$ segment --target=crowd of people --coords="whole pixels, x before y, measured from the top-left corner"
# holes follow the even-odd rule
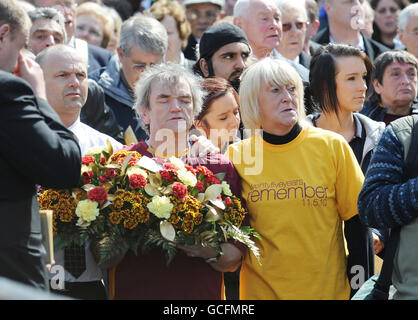
[[[4,169],[0,206],[0,277],[46,292],[77,299],[236,300],[350,299],[376,271],[376,255],[382,258],[392,229],[399,228],[401,239],[394,263],[393,282],[395,299],[418,299],[418,223],[418,148],[418,101],[418,2],[405,0],[292,0],[160,0],[154,1],[122,0],[0,0],[0,125],[1,161]],[[195,245],[178,245],[179,253],[168,267],[160,250],[143,253],[124,252],[110,264],[98,264],[92,253],[91,242],[54,251],[55,264],[63,266],[65,274],[64,285],[58,288],[52,284],[55,275],[46,263],[36,194],[37,186],[60,189],[76,187],[80,178],[81,158],[90,148],[105,146],[110,142],[114,150],[136,151],[150,157],[167,159],[174,155],[192,166],[204,165],[214,173],[223,173],[234,194],[242,199],[248,214],[244,222],[259,233],[260,264],[241,243],[221,243],[222,255],[211,248]],[[19,291],[0,288],[0,298],[19,298]],[[68,263],[76,249],[82,256],[77,266]]]

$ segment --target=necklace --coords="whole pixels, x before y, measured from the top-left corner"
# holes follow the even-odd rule
[[[147,140],[145,141],[148,146],[148,150],[147,151],[149,152],[155,157],[168,159],[169,157],[173,156],[178,158],[187,157],[189,152],[189,148],[187,148],[184,150],[183,151],[172,154],[169,155],[169,154],[161,152],[158,152],[157,149],[154,148],[150,145],[149,140]]]

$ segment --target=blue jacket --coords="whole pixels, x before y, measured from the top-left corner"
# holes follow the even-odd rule
[[[100,76],[98,83],[104,90],[106,103],[112,110],[115,115],[119,125],[124,132],[130,125],[139,141],[144,140],[148,137],[145,132],[141,127],[142,121],[137,114],[133,107],[135,102],[133,95],[129,91],[122,80],[122,71],[118,56],[117,54],[113,55],[106,68]]]

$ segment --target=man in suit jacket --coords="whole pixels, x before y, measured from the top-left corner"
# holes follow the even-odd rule
[[[19,52],[23,47],[28,38],[30,21],[25,11],[14,0],[1,0],[0,5],[0,151],[0,164],[2,171],[0,182],[0,276],[43,289],[48,289],[45,264],[45,249],[42,244],[39,208],[36,196],[36,184],[51,188],[64,188],[76,186],[79,180],[81,165],[80,149],[74,135],[63,126],[58,116],[45,100],[46,96],[42,70],[35,62],[22,56]],[[13,69],[21,78],[12,74]]]
[[[358,0],[349,2],[345,2],[338,0],[325,0],[324,5],[325,10],[327,13],[329,26],[319,31],[313,39],[316,42],[323,45],[333,42],[347,44],[357,47],[365,51],[372,62],[383,52],[390,49],[375,41],[364,36],[360,31],[362,24],[363,8]]]

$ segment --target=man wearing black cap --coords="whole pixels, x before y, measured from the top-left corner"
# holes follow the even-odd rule
[[[217,76],[228,80],[233,87],[238,91],[239,87],[241,74],[247,66],[247,60],[251,52],[247,37],[241,29],[231,23],[223,22],[209,27],[203,34],[199,46],[199,55],[198,60],[193,67],[193,71],[205,78]]]

